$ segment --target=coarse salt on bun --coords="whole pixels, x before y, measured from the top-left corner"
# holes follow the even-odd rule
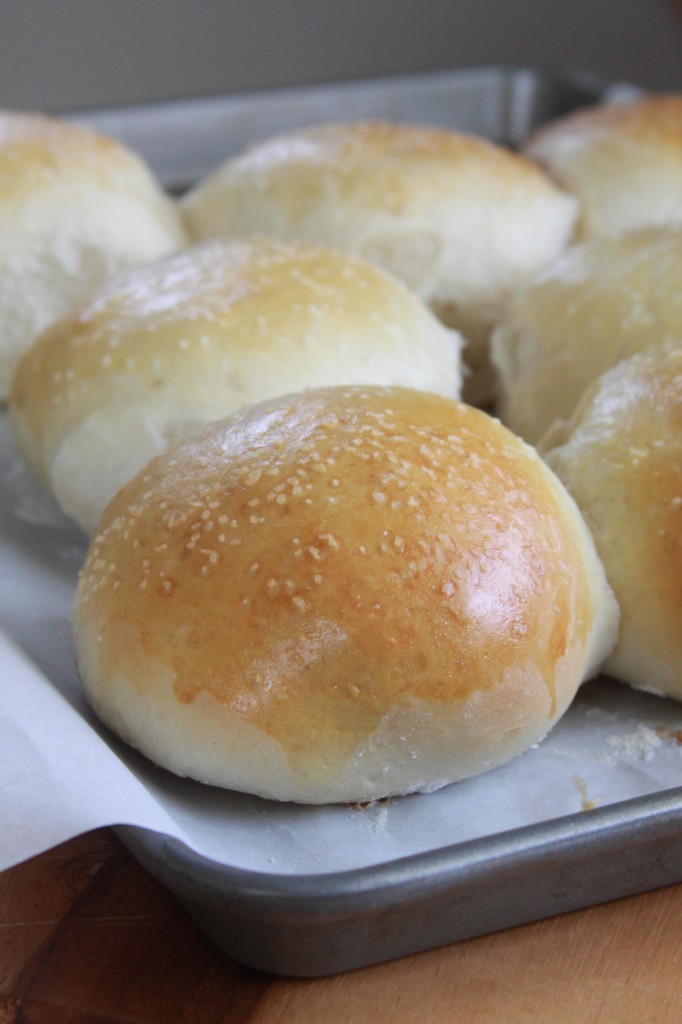
[[[483,412],[432,394],[399,388],[355,387],[313,390],[242,410],[155,458],[108,506],[80,578],[74,621],[75,651],[85,690],[96,712],[115,732],[155,761],[181,775],[279,800],[313,803],[366,800],[413,791],[428,791],[502,763],[543,737],[614,644],[617,612],[584,522],[562,486],[533,450]]]
[[[569,425],[553,439],[555,444],[545,457],[575,498],[591,528],[596,545],[621,608],[621,625],[617,646],[604,666],[604,671],[641,689],[682,700],[682,338],[676,346],[650,349],[618,364],[590,387]]]
[[[255,239],[229,244],[211,242],[115,277],[45,334],[22,360],[15,375],[10,402],[13,428],[21,451],[66,513],[92,534],[108,499],[152,457],[186,434],[249,404],[306,387],[354,383],[403,384],[458,398],[460,386],[460,335],[444,327],[406,287],[375,266],[344,253],[309,245]]]
[[[187,243],[175,203],[164,194],[141,159],[123,145],[78,125],[38,115],[0,111],[0,398],[6,397],[15,363],[44,327],[66,313],[74,302],[114,271],[153,260]]]
[[[570,238],[577,208],[575,200],[559,190],[532,162],[478,137],[422,126],[376,122],[352,122],[318,126],[258,143],[223,164],[184,198],[182,206],[189,234],[196,239],[239,236],[254,233],[326,243],[354,252],[385,267],[420,295],[444,322],[462,331],[468,342],[464,357],[473,374],[465,381],[465,398],[473,403],[489,400],[494,387],[487,355],[488,336],[501,301],[524,280],[555,258]]]
[[[533,135],[524,148],[525,155],[539,162],[561,187],[576,195],[581,205],[579,230],[583,237],[611,235],[640,227],[682,222],[682,94],[648,96],[631,102],[590,107],[549,123]]]
[[[572,248],[529,286],[518,292],[504,310],[492,339],[492,357],[497,369],[499,385],[498,411],[504,423],[531,443],[538,443],[555,420],[569,419],[588,384],[621,359],[647,348],[682,340],[682,225],[665,229],[641,229],[614,238],[594,239]]]

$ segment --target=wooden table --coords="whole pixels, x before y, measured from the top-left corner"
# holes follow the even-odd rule
[[[140,868],[108,829],[75,839],[0,876],[0,1024],[224,1024],[455,1024],[542,1022],[548,1024],[679,1024],[682,1020],[682,884],[344,975],[318,980],[289,980],[258,973],[229,960],[214,947],[171,896]]]

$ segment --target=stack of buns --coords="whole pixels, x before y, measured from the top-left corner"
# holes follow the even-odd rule
[[[666,96],[566,117],[534,135],[521,157],[475,137],[430,128],[372,122],[319,126],[266,141],[227,161],[185,197],[180,210],[191,247],[113,276],[74,304],[22,356],[11,387],[11,417],[19,447],[61,506],[93,536],[75,600],[74,633],[78,664],[88,697],[103,722],[157,762],[182,775],[275,799],[317,803],[358,800],[429,790],[499,765],[543,737],[571,702],[580,684],[603,667],[627,683],[681,699],[682,652],[674,626],[679,615],[681,466],[680,409],[682,222],[677,207],[682,101]],[[458,400],[462,386],[468,402],[496,403],[504,424]]]

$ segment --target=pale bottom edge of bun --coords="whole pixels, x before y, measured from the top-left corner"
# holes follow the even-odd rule
[[[603,674],[618,682],[624,683],[636,690],[648,693],[661,698],[671,698],[682,702],[682,649],[680,663],[676,666],[655,656],[652,651],[632,641],[621,638],[615,650],[602,667]]]
[[[491,362],[490,347],[490,338],[497,315],[496,308],[481,307],[471,310],[452,301],[441,301],[433,300],[429,303],[434,313],[443,324],[450,329],[459,331],[465,339],[461,353],[462,363],[462,401],[479,408],[486,408],[492,404],[497,394],[497,371]]]
[[[181,703],[175,695],[171,673],[163,665],[144,666],[155,674],[152,697],[145,681],[137,684],[117,673],[105,681],[92,672],[94,662],[80,644],[79,667],[89,701],[99,718],[116,734],[155,763],[183,777],[277,801],[316,804],[364,802],[416,792],[428,792],[497,767],[541,741],[569,705],[581,678],[574,665],[568,671],[576,686],[557,685],[557,704],[536,669],[510,673],[498,684],[447,704],[414,700],[391,709],[373,732],[351,749],[340,750],[337,735],[307,737],[304,723],[297,743],[293,740],[285,751],[281,743],[203,690],[189,703]]]
[[[89,535],[94,536],[103,511],[118,489],[130,481],[151,459],[160,454],[181,438],[204,427],[210,418],[207,413],[189,408],[179,413],[161,404],[153,409],[118,403],[95,411],[65,435],[48,468],[49,486],[63,511]]]

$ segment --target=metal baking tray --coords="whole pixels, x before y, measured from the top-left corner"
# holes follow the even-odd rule
[[[126,828],[116,830],[123,842],[146,869],[172,891],[205,932],[230,956],[255,968],[290,976],[321,976],[361,967],[670,884],[682,880],[682,787],[662,793],[354,871],[302,876],[268,874],[229,868],[196,855],[179,842],[146,830]]]
[[[257,968],[286,975],[315,976],[348,970],[682,880],[682,787],[360,869],[307,875],[270,873],[229,867],[197,855],[175,839],[137,828],[118,828],[122,840],[150,873],[166,885],[221,948],[237,960]],[[374,117],[423,122],[477,133],[515,148],[541,122],[582,106],[630,95],[638,90],[626,84],[607,84],[588,75],[527,68],[492,67],[222,98],[218,97],[104,111],[84,112],[75,116],[128,143],[144,155],[165,185],[178,193],[243,145],[278,132],[324,120]]]
[[[457,71],[450,71],[234,96],[184,100],[133,107],[82,112],[73,116],[123,141],[142,154],[168,189],[180,193],[225,159],[248,144],[281,132],[330,120],[377,118],[427,123],[474,133],[516,148],[538,124],[583,106],[628,97],[642,90],[627,83],[607,83],[587,73],[555,73],[544,69],[488,67]]]

